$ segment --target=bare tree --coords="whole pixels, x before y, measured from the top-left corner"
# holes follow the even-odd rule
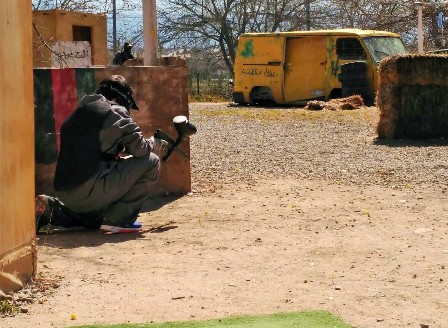
[[[330,29],[351,27],[356,28],[392,31],[400,34],[411,49],[415,49],[417,42],[417,10],[415,4],[408,0],[276,0],[216,0],[211,2],[204,0],[165,0],[159,8],[159,43],[164,47],[186,49],[218,49],[230,72],[232,73],[238,39],[242,33],[251,32],[266,32],[300,30],[307,30],[307,18],[310,17],[310,29]],[[425,13],[425,32],[428,36],[427,44],[433,44],[434,24],[430,17],[433,13]]]
[[[448,5],[444,2],[439,4],[435,0],[430,4],[423,7],[424,34],[424,47],[427,51],[430,50],[444,49],[448,48],[448,42],[446,41],[448,34],[448,27],[445,20],[443,20],[444,29],[440,29],[437,22],[438,21],[437,17],[441,12],[444,16],[448,16]]]
[[[219,0],[215,1],[197,0],[166,0],[163,6],[159,7],[159,32],[160,42],[162,46],[184,49],[186,48],[219,49],[222,57],[229,71],[232,72],[239,35],[246,32],[271,32],[279,30],[288,30],[303,29],[306,23],[305,14],[305,0]]]
[[[327,2],[327,6],[323,9],[326,13],[329,24],[327,28],[353,27],[366,29],[385,30],[399,33],[410,51],[416,51],[417,45],[417,8],[414,1],[402,0],[334,0]],[[437,14],[441,11],[443,12],[448,9],[448,6],[443,3],[439,3],[432,1],[424,1],[423,14],[424,35],[425,43],[425,49],[429,50],[442,48],[446,46],[445,39],[437,25]]]
[[[410,50],[416,50],[417,40],[417,8],[414,1],[404,0],[318,0],[315,5],[314,10],[321,15],[319,18],[315,17],[313,27],[314,29],[321,28],[325,29],[346,28],[356,28],[391,31],[400,34],[406,44]],[[426,43],[431,44],[432,35],[431,30],[434,26],[435,18],[428,10],[424,14],[425,35],[428,38]]]
[[[417,9],[413,1],[405,0],[212,0],[157,0],[158,10],[158,35],[160,48],[177,49],[185,52],[192,48],[197,55],[200,49],[221,59],[232,73],[238,39],[243,32],[266,32],[314,29],[329,29],[350,27],[367,29],[386,30],[399,33],[410,50],[415,50],[417,42]],[[126,41],[138,45],[133,49],[137,51],[142,49],[142,35],[141,0],[117,0],[117,15],[119,21],[117,33],[118,46]],[[33,0],[33,9],[59,9],[108,14],[112,14],[112,0]],[[445,9],[446,5],[427,0],[423,2],[435,4],[424,8],[425,49],[436,49],[445,46],[445,42],[437,25],[437,12]],[[112,36],[109,32],[109,43],[111,44]]]
[[[106,13],[110,11],[112,6],[111,2],[107,0],[32,0],[32,4],[33,10],[44,10],[57,9],[71,11],[76,11],[94,13]]]

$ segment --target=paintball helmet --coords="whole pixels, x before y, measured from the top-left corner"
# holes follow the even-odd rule
[[[132,109],[139,110],[139,108],[136,103],[134,99],[134,93],[131,87],[123,76],[119,75],[114,75],[109,78],[105,79],[100,82],[98,90],[95,92],[98,94],[102,94],[106,99],[110,100],[114,100],[120,105],[124,107],[129,111]]]

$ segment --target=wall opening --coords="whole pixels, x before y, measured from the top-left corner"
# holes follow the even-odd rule
[[[89,41],[92,47],[91,39],[92,39],[91,35],[92,35],[91,31],[91,27],[87,26],[79,26],[73,25],[72,29],[73,31],[73,41]]]
[[[91,49],[91,61],[93,64],[94,52],[94,48],[92,42],[92,28],[89,26],[82,26],[74,25],[72,26],[73,36],[73,41],[87,41],[90,43]]]

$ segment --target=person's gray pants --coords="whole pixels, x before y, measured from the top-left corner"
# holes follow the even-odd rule
[[[67,191],[59,191],[57,194],[58,199],[72,211],[78,213],[86,213],[101,210],[103,210],[103,224],[120,226],[133,223],[138,215],[144,201],[152,191],[158,179],[160,171],[160,161],[157,155],[151,153],[150,156],[140,157],[132,157],[111,162],[102,162],[100,172],[80,186]]]

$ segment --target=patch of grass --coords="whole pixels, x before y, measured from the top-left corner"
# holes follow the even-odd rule
[[[7,300],[4,300],[0,302],[0,314],[7,315],[13,315],[17,313],[18,311],[18,309],[12,304]]]
[[[345,323],[340,319],[328,312],[324,311],[304,311],[306,312],[280,313],[271,315],[231,317],[223,319],[219,319],[203,321],[192,321],[145,324],[100,325],[77,326],[79,328],[167,328],[295,328],[354,328]]]
[[[355,110],[350,110],[330,111],[326,110],[316,111],[305,110],[302,108],[263,108],[234,106],[236,107],[229,107],[226,109],[215,109],[211,108],[207,109],[198,109],[194,111],[201,115],[212,117],[219,116],[238,116],[245,119],[249,119],[258,120],[262,122],[282,122],[286,121],[290,122],[299,121],[311,121],[326,120],[340,122],[363,122],[369,124],[376,124],[378,120],[378,109],[374,107],[366,107]]]
[[[220,95],[216,95],[210,94],[199,95],[189,94],[188,97],[188,101],[191,102],[230,102],[230,99],[231,98]]]

